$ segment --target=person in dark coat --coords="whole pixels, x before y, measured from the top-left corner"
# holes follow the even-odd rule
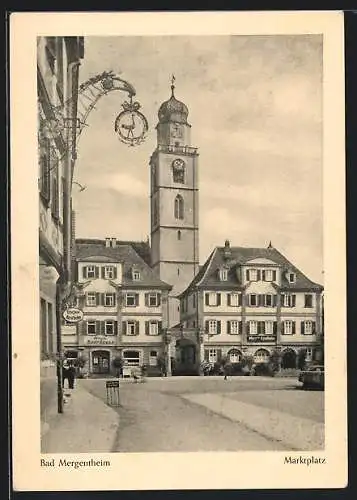
[[[69,361],[69,366],[67,371],[67,375],[68,381],[69,389],[73,389],[74,388],[74,384],[76,372],[76,369],[73,361]]]

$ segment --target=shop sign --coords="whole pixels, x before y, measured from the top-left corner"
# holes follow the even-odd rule
[[[83,320],[83,311],[77,308],[70,308],[72,307],[68,308],[63,312],[63,316],[66,321],[72,323],[76,323],[82,320]]]
[[[114,338],[108,338],[104,336],[94,336],[92,337],[88,337],[86,340],[87,345],[115,345],[116,341]]]
[[[248,335],[247,340],[250,342],[273,342],[276,340],[276,336],[274,335]]]

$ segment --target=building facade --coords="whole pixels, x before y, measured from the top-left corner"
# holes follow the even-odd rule
[[[156,127],[157,133],[157,146],[150,160],[151,182],[150,196],[151,204],[151,257],[152,267],[162,280],[172,285],[169,301],[169,326],[179,323],[179,301],[177,297],[193,279],[199,268],[198,185],[198,149],[191,146],[191,125],[187,122],[188,112],[187,106],[175,98],[173,84],[171,88],[172,94],[170,99],[161,105],[158,112],[159,121]]]
[[[83,320],[75,325],[65,324],[62,329],[62,345],[67,354],[73,357],[82,356],[87,360],[86,369],[90,374],[104,375],[115,372],[112,361],[118,357],[123,359],[125,366],[146,366],[154,372],[159,359],[165,352],[164,332],[168,324],[168,295],[172,287],[159,279],[146,261],[149,254],[146,243],[121,242],[112,237],[104,240],[77,240],[75,252],[75,271],[78,306],[83,312]]]
[[[40,338],[39,347],[41,362],[41,414],[44,419],[50,399],[56,397],[56,367],[57,339],[56,316],[56,283],[59,276],[63,274],[67,233],[64,226],[71,216],[66,209],[65,185],[69,182],[68,165],[69,160],[68,149],[69,140],[66,130],[59,130],[53,126],[56,122],[55,109],[61,109],[63,118],[70,119],[76,115],[76,100],[78,84],[78,66],[84,55],[83,37],[37,37],[37,46],[38,159],[39,211],[39,292]],[[65,106],[70,99],[71,106]]]
[[[320,346],[323,329],[322,316],[322,286],[311,281],[272,245],[267,248],[254,248],[232,247],[227,240],[224,247],[216,247],[195,278],[181,296],[181,329],[196,329],[201,332],[200,341],[196,343],[197,359],[217,362],[224,356],[232,362],[239,362],[243,356],[253,356],[255,363],[266,362],[273,351],[281,351],[283,368],[292,368],[297,366],[299,349],[306,349],[307,360],[311,360],[316,349]]]

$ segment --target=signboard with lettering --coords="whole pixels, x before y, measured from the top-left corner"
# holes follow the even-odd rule
[[[113,380],[111,381],[107,381],[106,384],[106,388],[112,388],[119,387],[119,380]]]
[[[116,338],[109,338],[103,335],[104,336],[95,335],[97,336],[90,337],[88,336],[85,340],[86,344],[89,345],[115,345],[116,343]]]
[[[249,343],[250,342],[275,342],[276,340],[276,336],[274,335],[248,335],[247,339]]]
[[[83,320],[83,311],[77,308],[68,307],[63,313],[63,316],[66,321],[70,323],[76,323],[82,320]]]

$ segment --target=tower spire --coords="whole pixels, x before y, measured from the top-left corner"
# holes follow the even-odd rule
[[[174,83],[176,79],[174,75],[175,74],[172,74],[171,81],[171,85],[172,97],[174,97],[174,93],[175,87]]]

